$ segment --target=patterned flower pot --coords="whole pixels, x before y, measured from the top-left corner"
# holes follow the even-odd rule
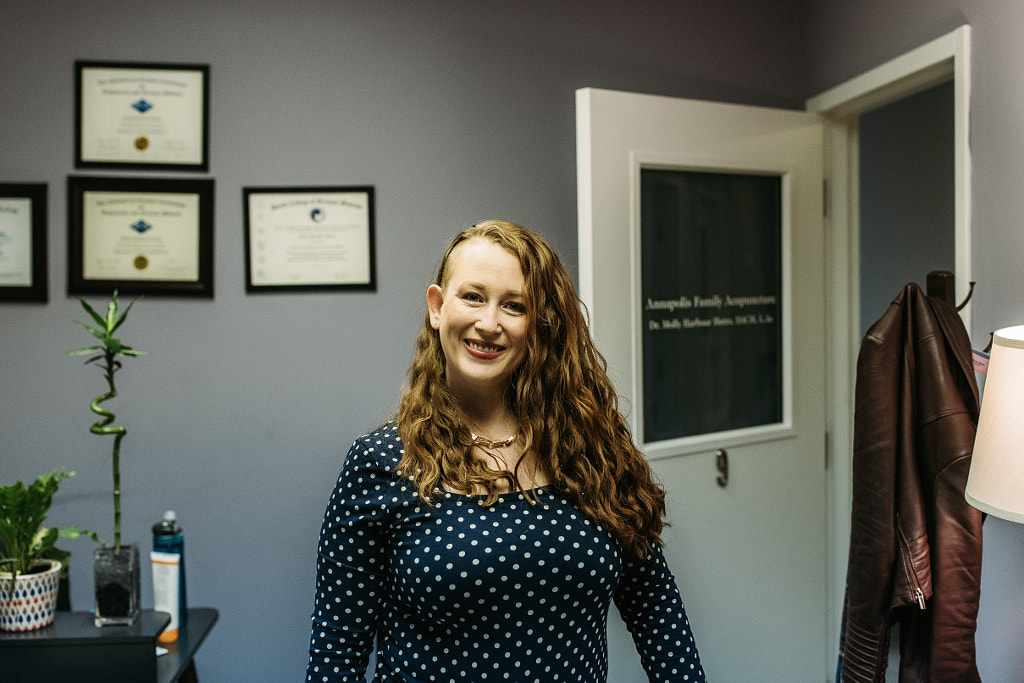
[[[134,545],[122,545],[119,553],[108,545],[94,549],[94,571],[95,607],[94,622],[96,626],[125,625],[133,624],[140,614],[141,572],[138,547]]]
[[[50,568],[41,572],[30,574],[19,574],[14,584],[13,595],[11,589],[13,574],[5,572],[0,573],[0,631],[28,631],[38,629],[52,624],[54,618],[61,567],[61,562],[50,561]]]

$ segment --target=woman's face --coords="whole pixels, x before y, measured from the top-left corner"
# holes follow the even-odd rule
[[[446,371],[449,384],[457,396],[483,392],[504,392],[510,377],[525,358],[528,328],[524,277],[517,258],[504,248],[485,238],[472,238],[456,246],[447,261],[448,281],[444,290],[435,284],[428,288],[427,297],[430,325],[438,331],[446,362]]]

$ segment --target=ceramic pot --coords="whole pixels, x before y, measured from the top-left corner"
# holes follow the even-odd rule
[[[37,573],[27,574],[19,574],[14,584],[13,595],[11,589],[13,574],[6,572],[0,573],[0,631],[28,631],[37,629],[53,624],[61,567],[61,563],[51,560],[49,569]]]
[[[94,570],[95,608],[94,621],[96,626],[129,625],[135,622],[140,615],[141,591],[139,548],[135,545],[122,545],[118,553],[110,545],[94,549]]]

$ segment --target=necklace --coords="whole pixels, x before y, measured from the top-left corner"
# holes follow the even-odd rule
[[[480,446],[488,448],[497,448],[506,447],[512,444],[516,437],[515,433],[503,440],[490,440],[479,436],[471,432],[472,444],[475,446]]]

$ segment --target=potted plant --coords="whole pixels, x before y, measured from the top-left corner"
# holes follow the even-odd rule
[[[43,475],[26,487],[22,481],[0,487],[0,630],[21,631],[37,629],[52,624],[61,570],[67,566],[70,552],[54,547],[58,537],[71,539],[86,535],[99,542],[95,533],[73,526],[63,529],[42,526],[61,481],[73,476],[74,472],[55,470],[49,474]]]
[[[116,415],[99,405],[117,396],[115,373],[122,367],[121,356],[132,357],[145,353],[131,348],[112,335],[123,323],[135,301],[131,302],[121,311],[116,290],[103,315],[99,315],[84,299],[79,299],[82,306],[95,323],[95,327],[87,323],[82,324],[101,343],[70,352],[72,356],[90,355],[85,364],[99,363],[107,384],[107,391],[94,399],[90,405],[91,410],[102,418],[90,426],[90,433],[113,437],[112,459],[114,520],[114,541],[112,546],[104,545],[94,551],[95,621],[96,626],[132,624],[140,614],[141,575],[138,545],[121,545],[121,520],[120,447],[127,430],[122,426],[112,426]]]

